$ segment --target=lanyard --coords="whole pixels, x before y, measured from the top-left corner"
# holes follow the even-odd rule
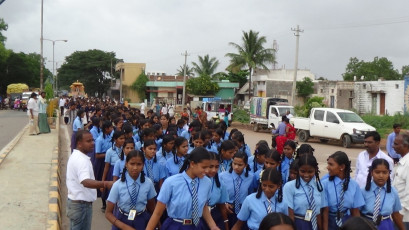
[[[188,189],[192,197],[193,197],[192,191],[187,180],[184,178],[183,178],[185,181]],[[198,194],[198,192],[200,184],[200,180],[198,180],[196,190],[196,194]]]
[[[301,186],[303,190],[305,195],[306,195],[308,204],[309,204],[310,207],[311,205],[312,200],[310,203],[309,196],[306,192],[303,185],[301,183]],[[314,191],[312,191],[312,195],[314,196]]]
[[[132,197],[130,192],[129,189],[127,182],[127,179],[125,179],[126,184],[129,196],[130,196],[131,200],[132,207],[131,208],[133,207],[136,208],[137,200],[137,198],[139,194],[140,186],[138,186],[137,194],[136,196],[136,200],[132,199],[134,198]],[[133,182],[136,183],[136,182],[137,181]]]
[[[278,211],[276,209],[277,203],[277,199],[275,199],[274,206],[274,212]],[[266,212],[268,215],[268,208],[265,201],[264,203],[263,201],[263,203],[265,207]]]

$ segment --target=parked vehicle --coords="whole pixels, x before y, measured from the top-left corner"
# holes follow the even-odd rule
[[[348,148],[350,147],[352,143],[363,143],[366,132],[371,131],[376,131],[375,128],[367,124],[354,112],[347,110],[328,108],[312,108],[309,118],[299,118],[295,117],[290,119],[297,131],[299,141],[306,142],[311,137],[315,137],[319,138],[321,142],[326,142],[331,139],[343,141],[342,142],[343,147]]]
[[[25,111],[27,110],[27,106],[28,100],[29,100],[32,93],[33,92],[23,92],[22,95],[20,105],[20,109],[18,110],[23,109],[21,110]]]
[[[294,107],[288,105],[288,99],[274,98],[252,97],[250,103],[250,123],[253,124],[253,131],[257,132],[261,129],[276,129],[281,121],[281,117],[287,113],[288,110],[294,116]]]
[[[203,102],[201,107],[207,114],[207,119],[208,121],[213,120],[224,120],[227,111],[228,120],[230,124],[231,123],[233,114],[232,109],[232,104],[231,100],[223,100],[220,98],[214,97],[216,98],[203,98],[202,102]]]

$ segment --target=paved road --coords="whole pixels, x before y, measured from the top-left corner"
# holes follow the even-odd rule
[[[28,121],[26,112],[10,110],[0,110],[0,150],[4,148],[17,134],[21,129],[27,125]]]
[[[333,142],[323,144],[316,140],[310,140],[308,143],[312,145],[315,150],[314,154],[319,162],[320,171],[320,175],[322,176],[327,173],[326,166],[326,161],[328,157],[332,154],[337,151],[343,151],[347,153],[349,157],[352,162],[353,169],[354,171],[356,159],[359,153],[364,150],[363,145],[357,145],[347,149],[342,147],[341,143]],[[254,152],[255,144],[260,140],[267,140],[271,147],[271,134],[266,132],[254,132],[251,130],[239,125],[238,127],[233,127],[238,129],[243,132],[245,138],[245,142],[249,145],[252,152]],[[93,205],[93,213],[92,230],[107,230],[111,228],[110,224],[105,218],[104,213],[101,212],[101,201],[99,198]]]

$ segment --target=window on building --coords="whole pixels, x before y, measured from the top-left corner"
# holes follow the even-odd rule
[[[353,97],[353,91],[351,89],[350,93],[350,97]]]
[[[399,89],[399,84],[395,84],[395,88],[398,89]]]
[[[342,96],[342,90],[339,90],[339,96]]]
[[[363,89],[366,89],[366,84],[363,84]]]
[[[320,92],[321,93],[323,93],[323,89],[321,87]]]
[[[334,89],[331,89],[331,93],[334,93]]]
[[[353,99],[351,98],[349,98],[349,109],[352,109],[353,105]]]

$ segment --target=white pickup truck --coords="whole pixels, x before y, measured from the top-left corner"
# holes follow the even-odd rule
[[[363,143],[366,132],[371,131],[376,131],[375,128],[367,124],[354,112],[347,110],[328,108],[313,108],[310,113],[310,118],[291,118],[290,121],[294,126],[297,131],[298,137],[300,141],[305,142],[311,137],[315,137],[319,138],[321,142],[326,142],[331,139],[337,140],[341,140],[343,147],[348,148],[350,147],[352,143]]]

